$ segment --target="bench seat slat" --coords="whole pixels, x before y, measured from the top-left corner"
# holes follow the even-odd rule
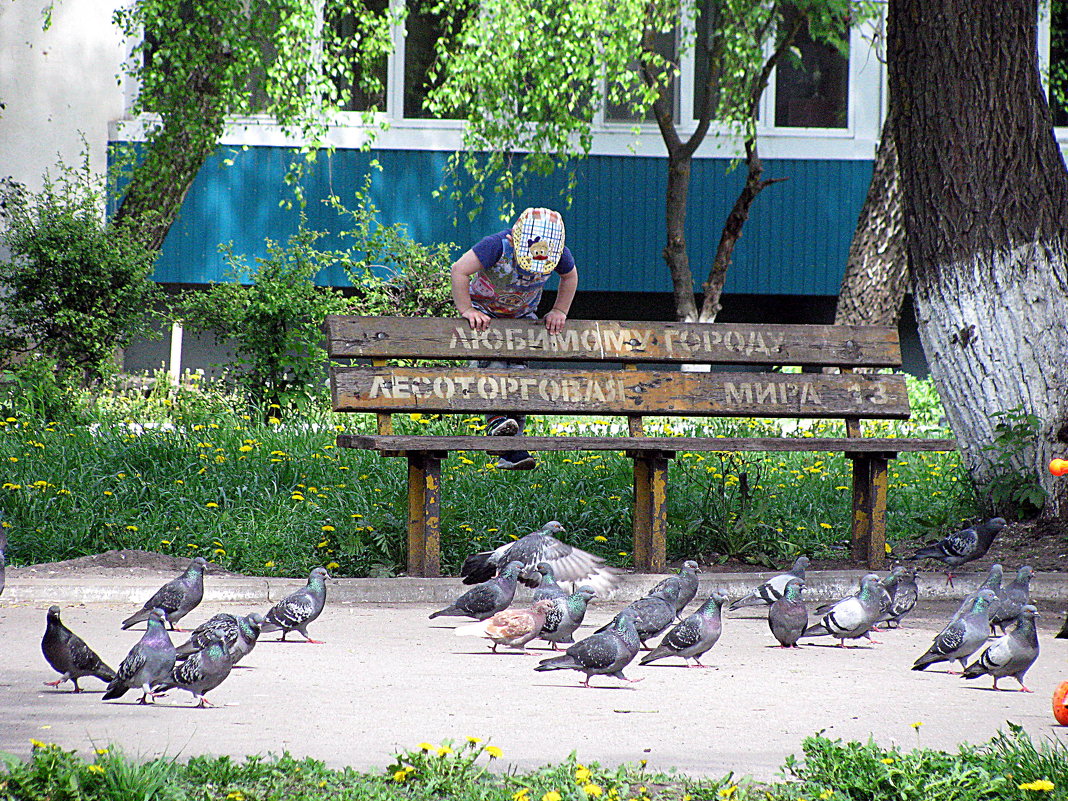
[[[711,372],[697,373],[675,371],[542,369],[414,368],[334,365],[332,371],[333,409],[343,412],[430,412],[483,413],[496,407],[519,413],[610,415],[639,414],[644,415],[821,418],[856,417],[886,419],[908,419],[909,407],[905,378],[901,375],[857,374]]]
[[[948,452],[956,449],[956,442],[950,439],[791,437],[712,438],[702,437],[623,437],[571,436],[538,437],[534,436],[492,437],[473,435],[440,436],[406,435],[368,435],[340,434],[337,438],[337,446],[369,450],[395,452],[496,451],[519,449],[533,451],[604,451],[721,452],[838,452],[857,453]]]
[[[880,326],[795,325],[570,320],[564,332],[550,336],[542,321],[516,320],[493,320],[487,332],[473,332],[465,320],[454,318],[359,317],[328,315],[324,326],[329,356],[336,358],[501,359],[638,362],[865,367],[897,367],[902,363],[897,328]]]

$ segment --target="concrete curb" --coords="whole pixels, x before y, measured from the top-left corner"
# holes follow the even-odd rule
[[[55,577],[20,575],[21,570],[8,568],[6,585],[0,604],[53,604],[99,603],[142,604],[167,578],[166,574],[129,576],[116,569],[115,574]],[[335,603],[420,604],[447,604],[468,588],[456,578],[395,577],[391,578],[353,578],[331,579],[328,583],[330,600]],[[205,602],[271,604],[303,584],[304,580],[292,578],[209,575],[205,581]],[[811,571],[807,573],[805,599],[814,602],[837,599],[855,591],[864,570]],[[986,577],[985,573],[955,574],[953,587],[947,585],[942,573],[921,573],[918,579],[921,599],[958,600],[975,589]],[[723,591],[730,599],[740,598],[778,571],[756,573],[702,573],[698,597],[704,597],[713,590]],[[1068,574],[1038,573],[1031,582],[1031,598],[1039,604],[1063,604],[1068,601]],[[624,574],[608,601],[627,603],[645,595],[664,574]]]

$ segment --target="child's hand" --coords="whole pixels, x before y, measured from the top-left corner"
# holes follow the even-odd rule
[[[478,331],[484,331],[488,329],[491,318],[489,316],[475,308],[471,308],[460,315],[468,321],[472,329]]]
[[[567,315],[556,309],[551,309],[544,317],[545,326],[549,332],[555,334],[563,331],[567,320]]]

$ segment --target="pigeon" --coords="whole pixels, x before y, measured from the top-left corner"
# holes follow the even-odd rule
[[[166,612],[161,608],[150,610],[145,632],[139,641],[134,645],[120,664],[115,679],[111,681],[102,697],[103,701],[120,697],[133,688],[140,688],[143,694],[138,703],[143,704],[155,697],[154,686],[169,679],[176,660],[176,651],[165,626]]]
[[[769,629],[782,648],[798,647],[798,641],[808,624],[808,611],[802,599],[802,592],[806,587],[805,581],[793,577],[786,585],[782,596],[774,601],[769,608],[768,617]]]
[[[856,595],[845,598],[835,603],[827,613],[822,616],[819,623],[808,626],[802,634],[802,637],[829,635],[839,640],[839,646],[844,647],[845,639],[855,639],[863,636],[871,640],[869,632],[881,615],[879,577],[875,574],[868,574],[861,579],[860,590]]]
[[[931,545],[919,549],[906,559],[912,561],[923,558],[936,559],[942,562],[950,569],[984,556],[995,538],[1008,523],[1004,518],[996,517],[974,527],[969,527],[950,535]],[[947,583],[952,586],[952,569],[946,571]]]
[[[676,615],[681,621],[681,614],[683,610],[694,598],[698,590],[699,582],[697,574],[700,570],[697,562],[693,560],[686,560],[678,574],[664,579],[654,587],[654,591],[661,589],[664,585],[673,583],[679,585],[679,594],[676,603]]]
[[[721,607],[727,600],[726,596],[718,592],[713,592],[703,604],[693,613],[670,629],[657,646],[639,661],[642,666],[670,656],[677,656],[687,660],[692,659],[694,664],[687,664],[688,667],[711,667],[700,662],[700,657],[715,645],[722,633],[722,622]]]
[[[172,630],[182,631],[176,627],[177,622],[199,604],[203,597],[203,577],[206,561],[203,557],[199,556],[193,559],[185,571],[178,577],[164,584],[145,604],[143,608],[122,622],[122,629],[128,629],[137,623],[148,619],[153,609],[160,608],[164,610],[167,622]]]
[[[790,571],[773,577],[745,596],[733,602],[728,609],[732,611],[748,606],[761,605],[769,605],[782,595],[786,584],[793,578],[805,579],[805,573],[810,561],[807,556],[799,556],[795,561]]]
[[[519,576],[524,564],[516,559],[507,564],[498,576],[481,583],[459,596],[450,606],[432,613],[428,618],[433,619],[440,616],[451,616],[470,617],[482,621],[507,608],[513,600]]]
[[[490,551],[478,553],[468,556],[462,566],[460,573],[464,584],[477,584],[493,578],[501,567],[515,560],[520,561],[524,568],[532,568],[540,562],[548,562],[552,567],[557,580],[574,587],[584,583],[593,586],[598,595],[603,597],[610,593],[617,583],[623,571],[606,565],[604,559],[562,542],[554,536],[566,530],[560,522],[553,520],[548,522],[540,529]]]
[[[486,620],[457,627],[453,632],[459,636],[477,636],[492,640],[491,650],[496,654],[498,644],[526,652],[526,644],[537,637],[541,633],[547,614],[553,607],[553,601],[549,599],[535,600],[529,609],[504,609]]]
[[[1065,619],[1062,625],[1060,631],[1053,638],[1064,639],[1068,639],[1068,615],[1067,613]]]
[[[568,597],[553,599],[552,606],[547,615],[539,637],[551,643],[552,650],[558,650],[558,644],[570,644],[575,642],[573,635],[584,619],[589,601],[596,596],[595,590],[590,585],[583,585]]]
[[[1030,582],[1034,574],[1033,569],[1029,566],[1021,566],[1013,581],[1002,587],[990,618],[991,632],[997,626],[1005,633],[1007,626],[1016,619],[1023,607],[1030,603]]]
[[[932,664],[945,661],[959,660],[962,668],[966,665],[967,659],[986,643],[988,628],[988,608],[997,598],[992,590],[984,589],[978,593],[969,611],[959,618],[950,621],[936,636],[932,644],[926,652],[916,659],[912,669],[921,671]]]
[[[321,645],[322,641],[313,639],[307,632],[307,626],[319,617],[325,605],[326,597],[326,579],[330,577],[325,567],[316,567],[311,571],[306,585],[287,596],[273,606],[266,614],[260,629],[261,633],[282,630],[280,641],[285,641],[287,633],[295,630],[305,637],[306,642]]]
[[[185,660],[174,664],[170,675],[156,686],[157,694],[176,688],[188,690],[197,701],[198,709],[214,705],[206,699],[205,694],[221,684],[230,673],[233,664],[222,636],[218,631],[209,631],[206,636],[206,645],[193,653]]]
[[[1037,610],[1033,605],[1027,604],[1022,607],[1013,630],[991,642],[973,663],[965,668],[962,674],[963,678],[970,679],[989,674],[993,679],[993,689],[998,691],[997,680],[1010,675],[1018,681],[1022,692],[1033,692],[1023,684],[1024,675],[1039,656],[1039,645],[1035,621]]]
[[[1000,564],[994,563],[990,568],[988,575],[975,591],[966,595],[954,615],[953,619],[962,616],[970,610],[978,592],[984,589],[989,589],[999,596],[1002,591],[1003,569]],[[997,605],[997,600],[989,607],[988,611],[992,616]]]
[[[533,568],[520,573],[520,582],[527,586],[534,587],[532,597],[533,601],[567,597],[569,593],[557,583],[552,566],[549,562],[540,562]]]
[[[918,588],[916,582],[916,571],[909,567],[898,566],[895,570],[891,572],[891,576],[884,579],[884,585],[890,592],[890,605],[884,616],[888,628],[895,628],[900,627],[902,619],[915,608],[918,598]],[[894,577],[889,585],[885,583]]]
[[[639,638],[642,644],[667,630],[676,619],[675,605],[679,589],[678,584],[666,584],[661,589],[652,591],[648,595],[633,602],[619,612],[616,616],[625,615],[632,617]],[[613,627],[614,619],[597,631],[603,632]]]
[[[82,639],[63,624],[60,618],[60,607],[53,605],[48,610],[45,630],[41,643],[42,652],[49,665],[60,674],[60,679],[44,683],[48,686],[57,687],[60,683],[70,680],[74,686],[73,692],[77,693],[82,692],[77,679],[86,676],[93,676],[108,683],[117,677],[115,673]]]
[[[575,670],[586,674],[582,686],[589,688],[591,675],[608,675],[629,682],[636,682],[642,679],[627,679],[622,670],[634,659],[641,645],[632,615],[621,613],[615,617],[607,630],[595,633],[569,647],[564,654],[542,660],[534,669],[538,672],[565,669]]]
[[[206,647],[210,636],[217,633],[222,639],[232,663],[235,665],[253,649],[259,636],[264,619],[258,612],[241,617],[226,613],[219,613],[197,627],[191,634],[190,639],[176,648],[177,658],[181,660]]]

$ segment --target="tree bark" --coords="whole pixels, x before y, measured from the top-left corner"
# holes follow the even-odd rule
[[[908,282],[907,258],[905,246],[897,152],[894,142],[892,118],[889,114],[884,123],[879,146],[877,150],[872,179],[850,247],[846,269],[836,307],[835,325],[898,325],[902,305]]]
[[[988,488],[1000,455],[993,448],[997,412],[1018,409],[1041,419],[1040,434],[1013,466],[1040,481],[1049,494],[1045,514],[1068,521],[1068,481],[1053,478],[1045,468],[1051,455],[1068,452],[1068,262],[1068,174],[1053,134],[1052,121],[1041,84],[1036,48],[1037,4],[1029,0],[890,0],[888,30],[889,88],[896,107],[894,137],[899,154],[908,256],[920,336],[929,364],[970,473],[981,489]]]

